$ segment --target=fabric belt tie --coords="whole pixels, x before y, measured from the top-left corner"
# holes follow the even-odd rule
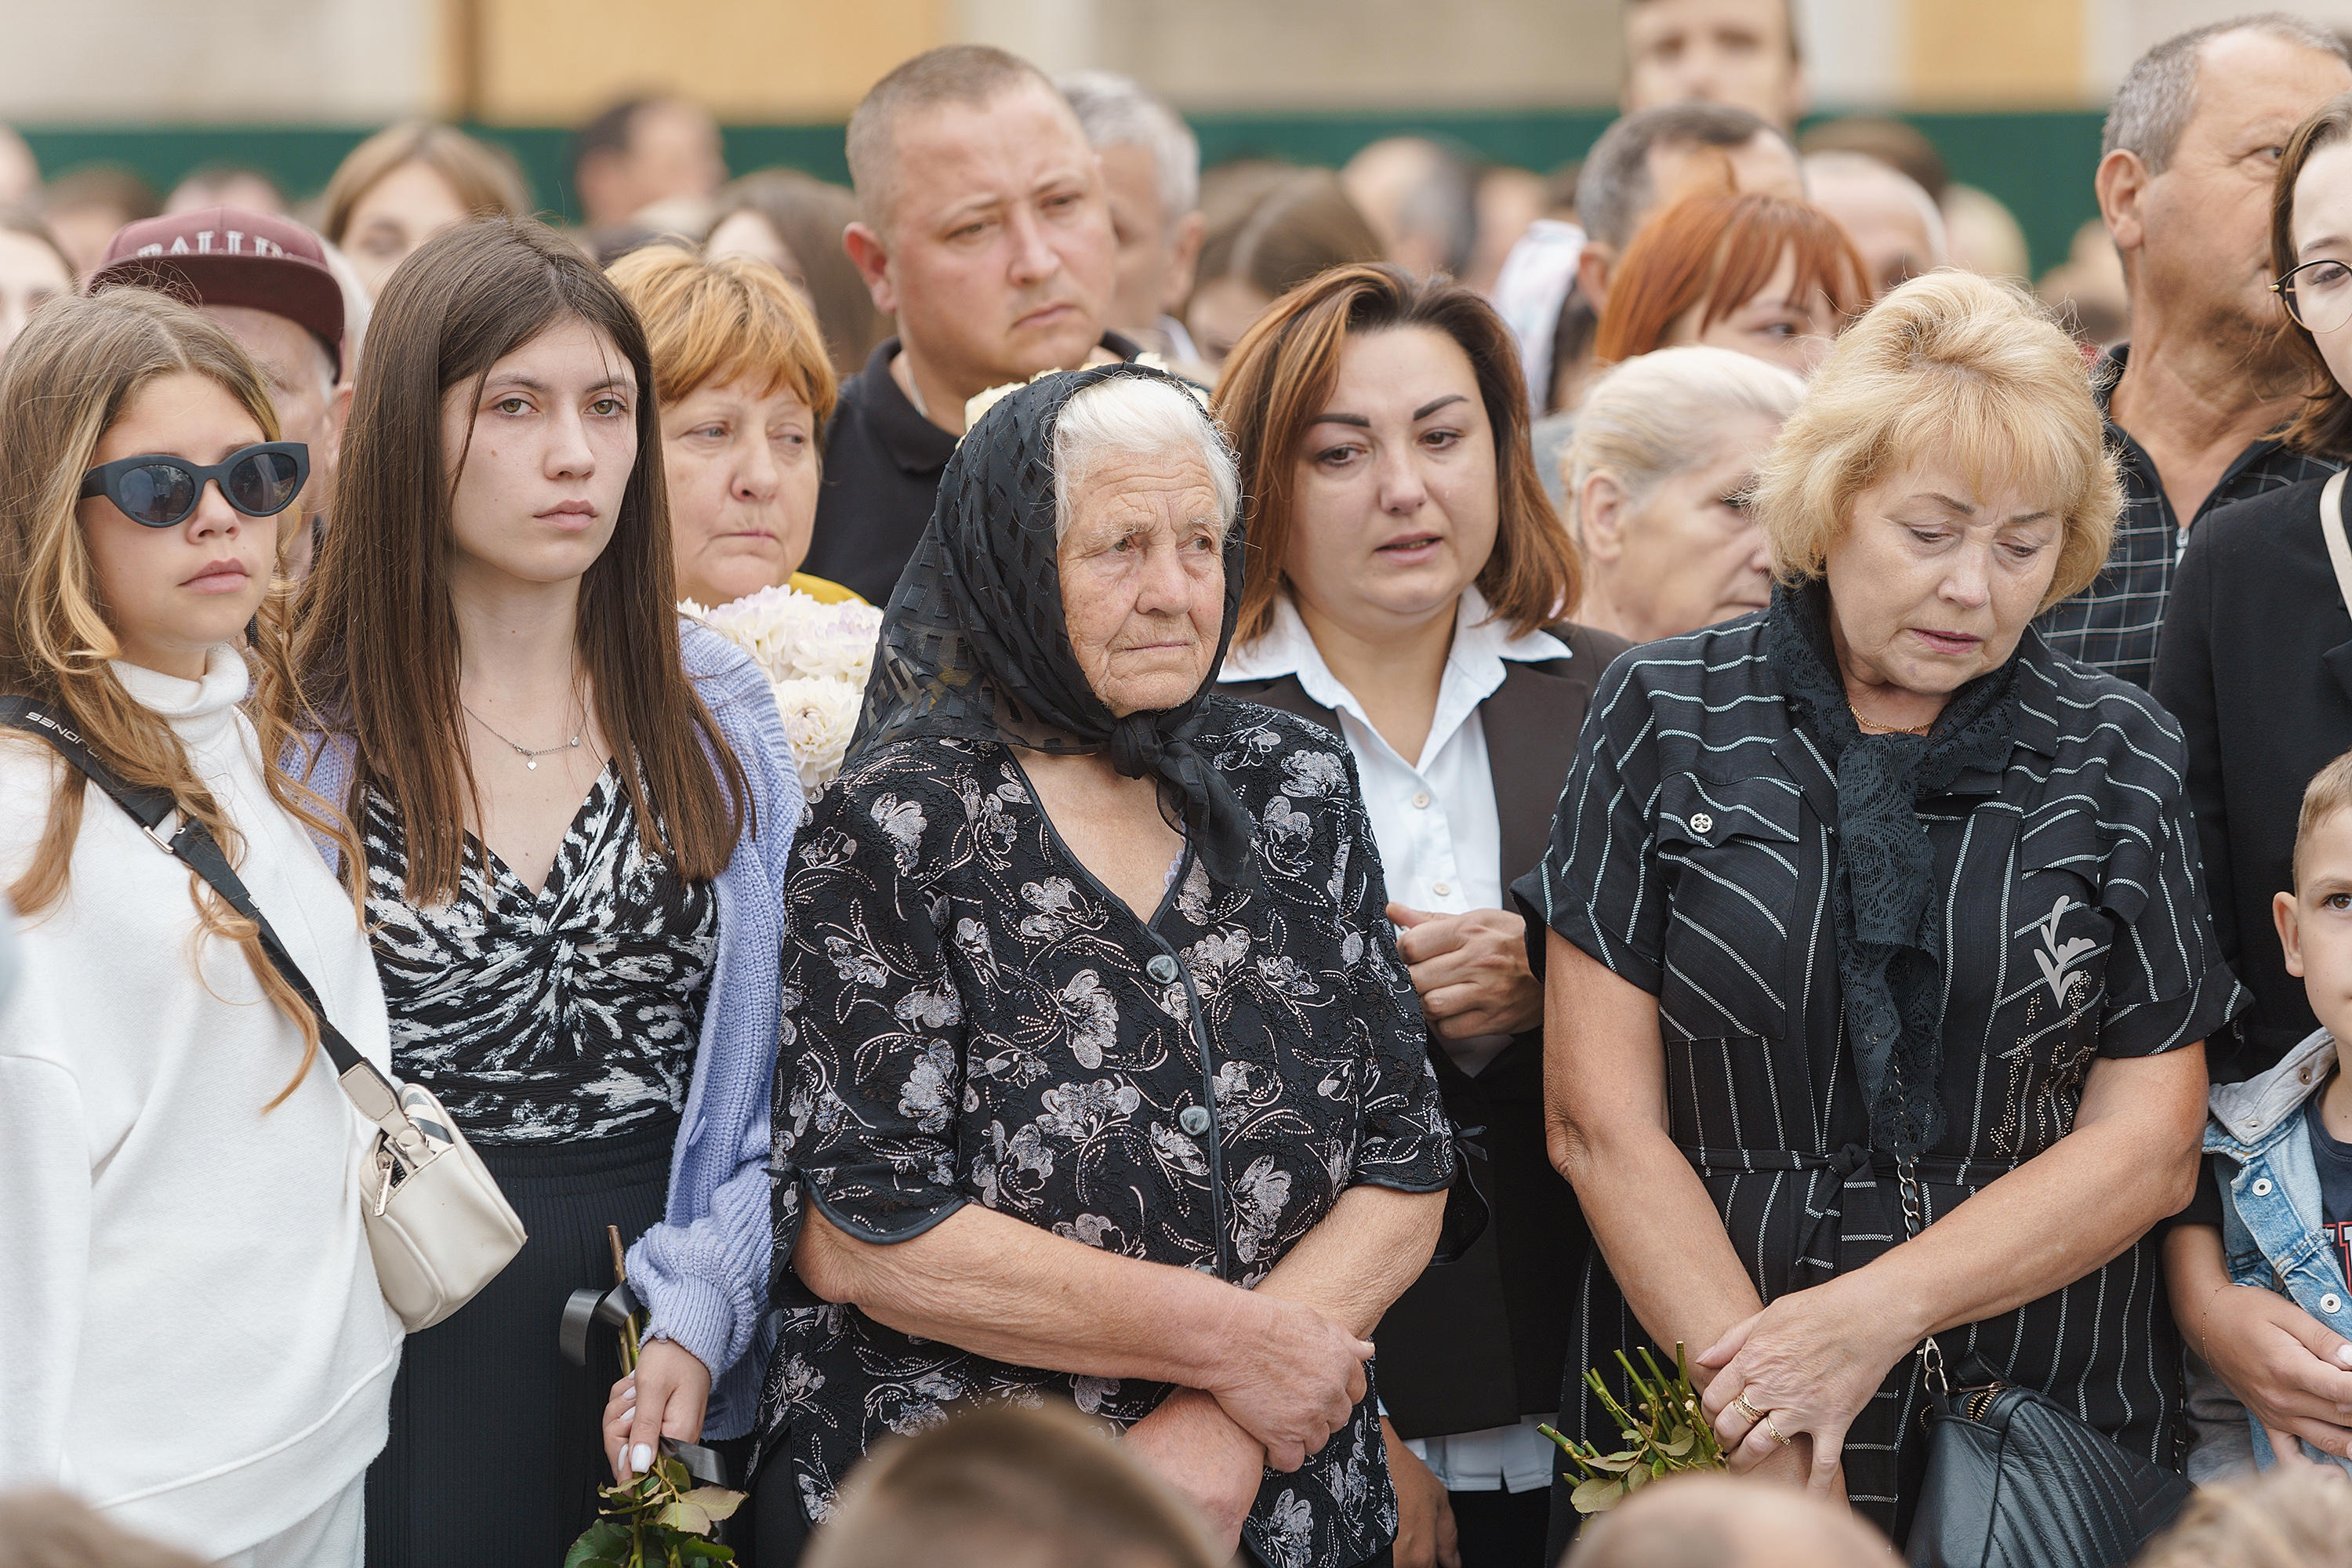
[[[1796,1288],[1808,1288],[1867,1263],[1897,1243],[1904,1233],[1894,1156],[1851,1142],[1831,1154],[1677,1143],[1677,1147],[1702,1178],[1727,1178],[1769,1172],[1805,1174],[1804,1216],[1799,1226],[1792,1270]],[[1923,1154],[1913,1164],[1918,1182],[1978,1188],[2016,1167],[1998,1162]]]

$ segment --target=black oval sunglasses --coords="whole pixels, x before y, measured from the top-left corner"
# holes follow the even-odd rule
[[[206,483],[217,482],[224,497],[236,510],[256,518],[274,516],[292,503],[308,481],[309,465],[307,443],[275,441],[244,447],[216,465],[202,468],[173,455],[143,455],[121,458],[87,470],[79,494],[85,499],[104,495],[129,519],[150,529],[176,526],[195,510]]]

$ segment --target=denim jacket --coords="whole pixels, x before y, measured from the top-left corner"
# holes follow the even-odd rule
[[[2272,1069],[2243,1082],[2212,1088],[2203,1149],[2213,1156],[2223,1188],[2221,1229],[2225,1263],[2233,1284],[2277,1289],[2338,1334],[2352,1338],[2352,1294],[2333,1243],[2322,1228],[2322,1191],[2302,1108],[2326,1085],[2337,1054],[2334,1037],[2323,1027],[2305,1038]],[[2191,1479],[2211,1479],[2249,1461],[2264,1469],[2275,1461],[2267,1436],[2207,1368],[2191,1361],[2189,1416],[2196,1434],[2189,1462]],[[2352,1470],[2352,1462],[2305,1445],[2304,1454]]]

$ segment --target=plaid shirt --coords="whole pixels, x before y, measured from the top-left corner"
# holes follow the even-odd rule
[[[2130,436],[2109,420],[2106,436],[2121,467],[2126,496],[2105,568],[2089,587],[2053,606],[2038,622],[2047,642],[2058,652],[2145,689],[2151,681],[2168,595],[2186,533],[2176,519],[2153,459]],[[2219,507],[2336,471],[2340,463],[2288,450],[2275,439],[2264,437],[2240,452],[2200,507],[2191,526]],[[2094,392],[2104,414],[2126,363],[2128,345],[2118,345],[2094,370]]]

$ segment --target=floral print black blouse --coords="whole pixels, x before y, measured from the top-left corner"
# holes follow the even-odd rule
[[[1347,751],[1333,736],[1288,715],[1217,698],[1202,745],[1256,819],[1257,893],[1213,886],[1189,849],[1149,923],[1103,889],[1055,836],[1012,752],[995,741],[932,737],[875,747],[829,787],[794,847],[775,1117],[779,1259],[788,1258],[804,1198],[845,1232],[876,1244],[908,1240],[973,1202],[1086,1244],[1255,1286],[1358,1183],[1425,1193],[1448,1186],[1455,1165],[1416,999],[1387,921],[1381,872]],[[784,1328],[771,1370],[767,1417],[773,1462],[791,1462],[808,1517],[822,1521],[844,1477],[877,1438],[935,1424],[957,1400],[1059,1396],[1121,1428],[1149,1414],[1171,1389],[1006,1364],[892,1331],[849,1307],[825,1306],[779,1267]],[[1268,1472],[1244,1540],[1276,1568],[1343,1568],[1377,1556],[1394,1536],[1396,1512],[1370,1394],[1348,1424],[1297,1473]]]

